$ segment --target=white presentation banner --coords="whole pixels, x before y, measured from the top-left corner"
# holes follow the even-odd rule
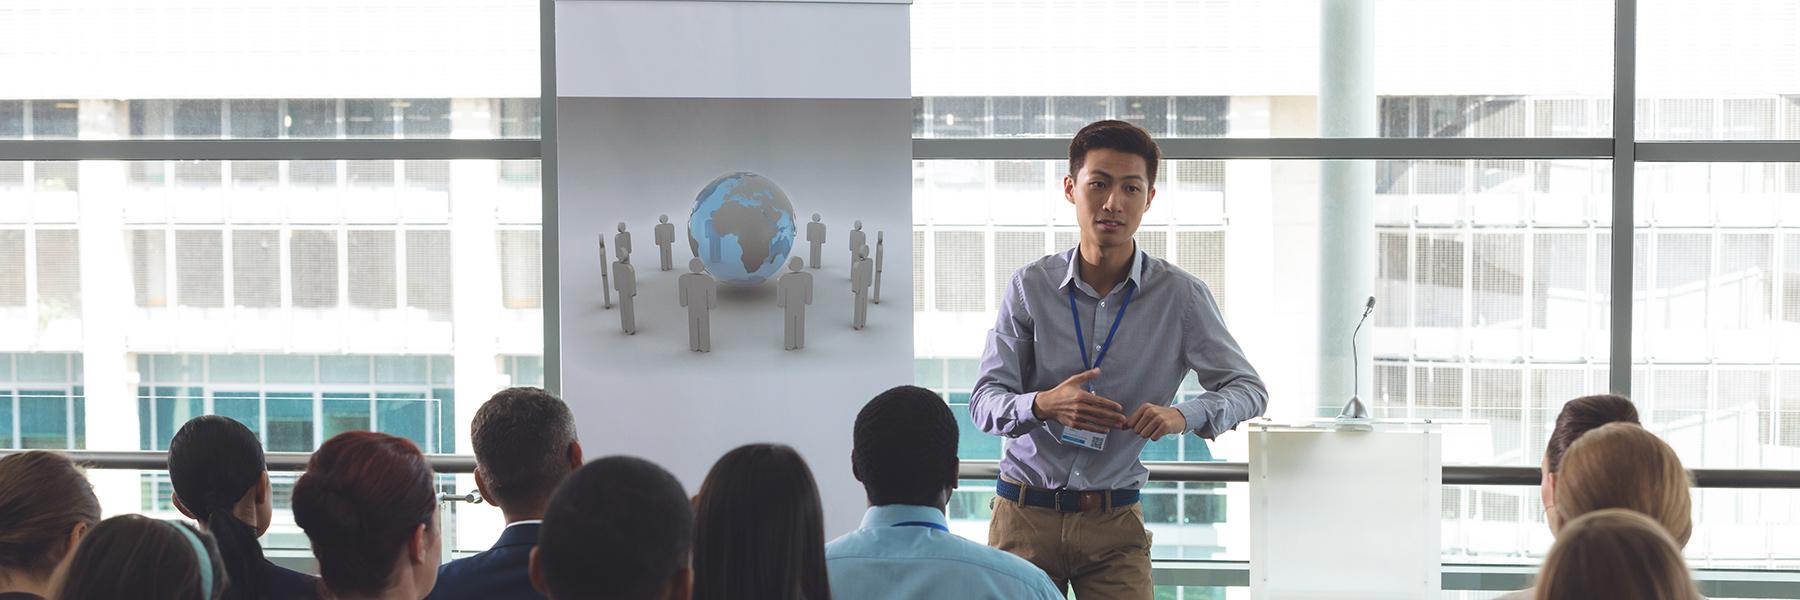
[[[770,442],[794,446],[807,459],[820,485],[829,537],[855,529],[867,502],[849,464],[854,415],[876,393],[912,379],[911,101],[907,96],[906,5],[848,3],[559,1],[558,6],[557,182],[558,273],[562,391],[576,413],[583,443],[592,456],[627,453],[657,461],[678,475],[692,494],[719,456],[743,443]],[[812,265],[813,241],[823,228],[817,269]],[[852,250],[853,239],[869,249],[860,260]],[[788,268],[794,257],[805,263],[797,275]],[[695,258],[710,281],[690,271]],[[618,256],[629,237],[629,260]]]

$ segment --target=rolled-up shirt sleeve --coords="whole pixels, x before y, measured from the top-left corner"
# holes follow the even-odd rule
[[[1183,317],[1184,363],[1196,374],[1198,382],[1206,391],[1193,398],[1175,405],[1185,418],[1190,431],[1204,438],[1213,439],[1244,421],[1263,415],[1268,398],[1266,387],[1226,327],[1213,296],[1205,284],[1195,280],[1199,301],[1193,303]]]
[[[1010,437],[1021,436],[1042,424],[1033,413],[1036,391],[1024,390],[1034,359],[1032,320],[1024,304],[1020,273],[1015,273],[1004,296],[994,328],[989,332],[980,364],[981,373],[976,382],[969,406],[972,421],[982,432]]]

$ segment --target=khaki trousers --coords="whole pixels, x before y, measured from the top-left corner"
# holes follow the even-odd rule
[[[1126,507],[1067,513],[1050,509],[1025,505],[996,496],[991,502],[993,517],[990,523],[989,545],[1021,557],[1044,570],[1065,594],[1072,585],[1078,600],[1150,600],[1153,596],[1150,553],[1151,535],[1144,525],[1141,503]]]

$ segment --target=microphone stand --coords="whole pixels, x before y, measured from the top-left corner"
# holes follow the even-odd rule
[[[1367,426],[1371,418],[1369,411],[1357,392],[1360,387],[1360,365],[1357,350],[1357,337],[1361,328],[1373,310],[1375,302],[1375,298],[1371,296],[1359,321],[1355,328],[1350,342],[1353,359],[1352,369],[1353,373],[1353,392],[1349,401],[1345,404],[1336,418],[1337,422],[1341,425],[1349,425],[1356,429],[1372,429]]]

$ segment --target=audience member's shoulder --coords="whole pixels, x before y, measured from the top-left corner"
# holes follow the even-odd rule
[[[314,600],[321,598],[317,577],[276,565],[271,563],[265,583],[265,599],[270,600]]]

